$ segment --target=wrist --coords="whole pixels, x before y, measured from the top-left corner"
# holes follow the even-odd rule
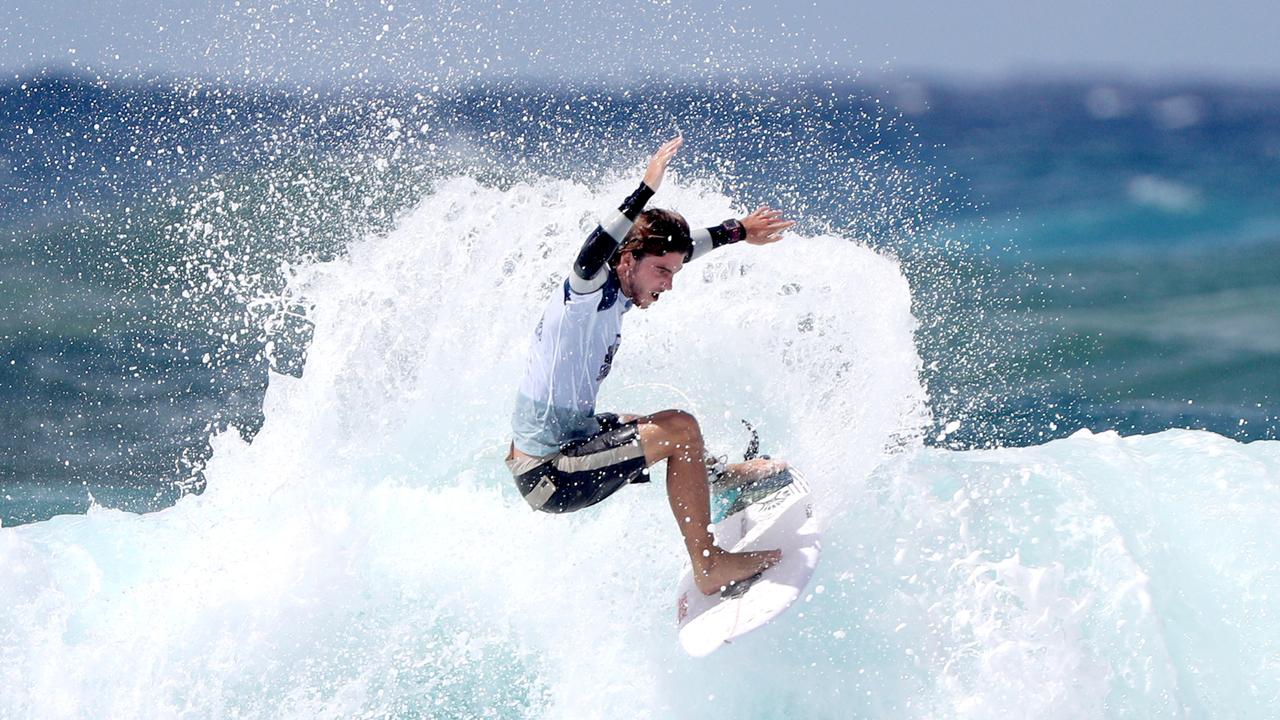
[[[724,223],[725,227],[728,232],[729,242],[734,243],[744,241],[747,237],[747,230],[744,224],[740,221],[736,219],[731,219]]]

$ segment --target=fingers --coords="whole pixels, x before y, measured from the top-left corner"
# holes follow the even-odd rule
[[[678,136],[660,146],[653,156],[651,162],[656,163],[666,163],[672,158],[683,144],[683,136]]]
[[[784,214],[782,210],[765,207],[758,211],[761,217],[772,218],[780,218]]]
[[[784,219],[782,211],[762,206],[748,216],[748,220],[750,220],[752,225],[769,232],[786,229],[795,225],[795,221]]]
[[[747,243],[760,245],[775,242],[782,238],[782,233],[795,225],[795,221],[784,219],[782,211],[762,205],[741,221],[747,227]]]
[[[783,214],[781,210],[772,209],[767,206],[761,206],[751,213],[750,217],[758,221],[769,222],[775,222],[780,221]]]
[[[683,143],[683,136],[678,136],[663,144],[654,154],[654,160],[661,158],[668,160],[676,153]]]
[[[661,145],[650,161],[643,180],[650,188],[656,191],[661,183],[667,167],[671,160],[683,143],[683,136],[678,136]]]

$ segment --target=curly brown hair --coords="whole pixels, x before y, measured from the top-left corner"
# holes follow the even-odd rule
[[[662,209],[649,209],[640,214],[609,262],[611,266],[616,268],[624,253],[632,253],[637,261],[648,255],[660,255],[670,252],[680,252],[687,258],[692,251],[692,242],[688,223],[678,212]]]

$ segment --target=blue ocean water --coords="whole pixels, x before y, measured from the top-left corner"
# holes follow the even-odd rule
[[[437,93],[336,94],[322,97],[181,83],[165,86],[42,75],[4,85],[4,246],[1,390],[10,412],[0,479],[35,487],[3,505],[6,525],[84,507],[89,493],[113,505],[141,509],[165,504],[199,481],[210,431],[235,425],[248,437],[259,427],[268,367],[299,373],[311,323],[280,301],[291,264],[335,257],[355,237],[385,231],[444,174],[463,172],[501,186],[551,172],[595,182],[642,159],[646,140],[678,127],[691,139],[680,171],[722,186],[741,206],[773,201],[800,219],[802,232],[831,231],[900,256],[915,287],[921,349],[936,416],[962,422],[946,439],[951,448],[1033,444],[1083,428],[1145,434],[1169,428],[1202,428],[1243,441],[1277,437],[1276,245],[1280,232],[1280,92],[1255,88],[1045,82],[986,87],[911,84],[830,89],[830,83],[732,89],[669,85],[634,91],[493,85]],[[684,113],[642,120],[635,107],[654,98]]]
[[[1277,702],[1274,605],[1280,381],[1280,89],[1235,86],[1037,81],[982,88],[941,83],[844,84],[818,78],[618,87],[492,83],[459,88],[315,93],[39,74],[0,87],[0,229],[5,239],[0,275],[0,543],[2,715],[539,717],[744,715],[750,717],[1047,717],[1260,715]],[[684,561],[657,485],[555,524],[525,512],[500,463],[512,395],[531,321],[596,212],[627,192],[655,140],[679,129],[689,147],[658,201],[709,223],[769,201],[800,220],[794,237],[767,249],[731,248],[683,274],[675,301],[632,323],[602,404],[624,408],[684,407],[697,413],[713,448],[741,447],[740,417],[756,420],[770,450],[804,467],[821,499],[828,545],[812,596],[769,629],[698,664],[678,653],[669,598]],[[715,365],[686,361],[692,351],[719,357]]]

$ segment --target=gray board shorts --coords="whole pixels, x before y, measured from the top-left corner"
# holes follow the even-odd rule
[[[552,455],[536,458],[509,458],[506,462],[524,499],[536,510],[553,513],[573,512],[600,502],[627,484],[648,482],[649,478],[636,420],[622,423],[615,414],[601,414],[595,416],[601,428],[599,432],[565,445]]]

